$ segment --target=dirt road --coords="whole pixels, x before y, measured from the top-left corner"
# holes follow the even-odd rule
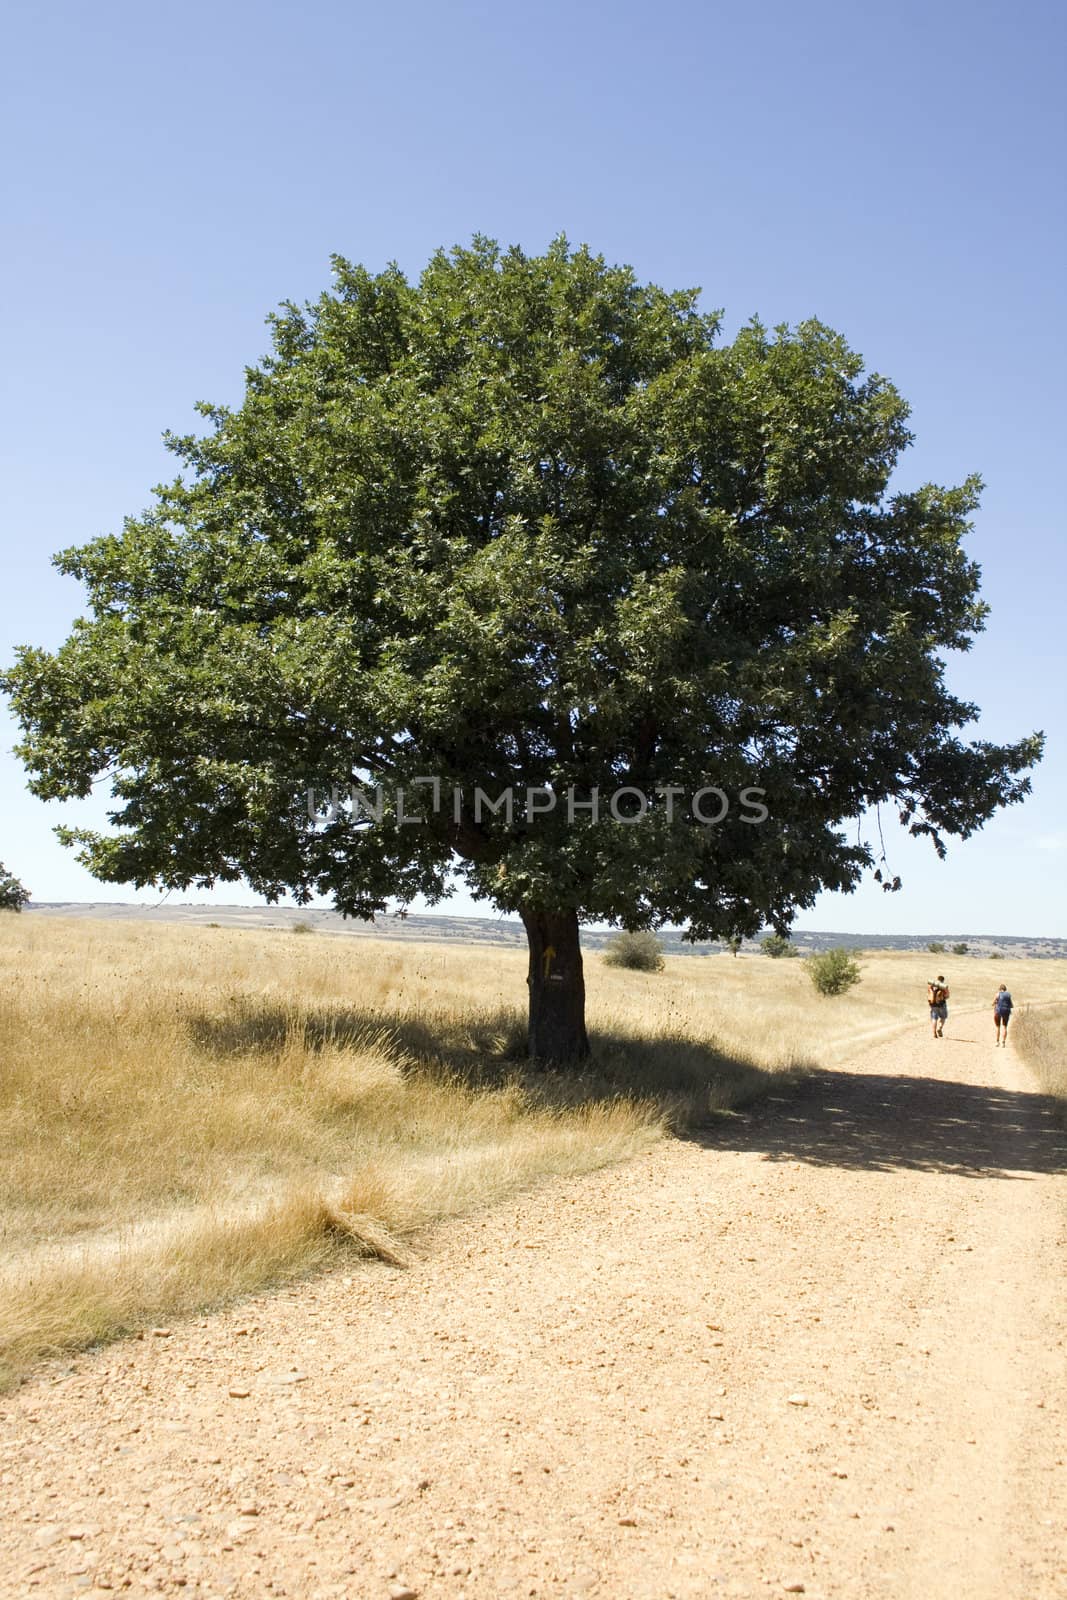
[[[0,1595],[177,1593],[200,1596],[384,1597],[611,1597],[616,1600],[775,1595],[1031,1599],[1067,1595],[1067,1139],[1011,1050],[993,1051],[984,1016],[952,1018],[954,1035],[936,1043],[918,1029],[868,1048],[848,1074],[829,1075],[689,1142],[670,1142],[623,1169],[554,1184],[488,1215],[440,1229],[409,1271],[374,1265],[86,1357],[0,1401],[3,1506]]]

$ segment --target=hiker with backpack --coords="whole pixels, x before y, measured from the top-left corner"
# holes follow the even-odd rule
[[[928,983],[928,1001],[934,1039],[943,1036],[944,1025],[948,1015],[947,1003],[950,993],[942,974]]]
[[[1012,997],[1005,984],[1001,983],[993,1001],[993,1010],[996,1033],[995,1048],[1003,1044],[1006,1048],[1009,1022],[1013,1006]]]

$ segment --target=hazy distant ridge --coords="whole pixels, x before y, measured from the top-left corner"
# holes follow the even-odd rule
[[[177,903],[154,906],[107,902],[32,902],[27,911],[32,914],[80,916],[109,919],[138,919],[211,926],[290,929],[302,923],[319,933],[420,941],[454,941],[524,947],[526,934],[520,921],[505,918],[434,915],[383,916],[371,924],[347,920],[331,910],[284,907],[208,906]],[[924,950],[930,942],[942,942],[950,955],[953,943],[968,943],[970,955],[988,956],[999,952],[1014,957],[1067,958],[1067,939],[936,932],[910,935],[809,932],[796,932],[793,943],[802,951],[814,951],[842,945],[857,949]],[[676,930],[664,929],[658,936],[670,953],[705,955],[724,948],[716,943],[686,944]],[[589,948],[601,948],[612,935],[610,931],[583,929],[583,943]],[[745,941],[745,952],[758,950],[758,941]]]

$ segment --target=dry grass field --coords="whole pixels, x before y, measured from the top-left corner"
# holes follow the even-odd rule
[[[35,918],[0,917],[0,1241],[0,1378],[13,1381],[36,1360],[312,1270],[352,1252],[401,1259],[415,1230],[437,1218],[469,1211],[550,1174],[576,1173],[625,1159],[664,1135],[759,1094],[775,1074],[845,1063],[856,1048],[910,1022],[923,1027],[927,956],[866,956],[862,985],[839,1000],[816,997],[799,960],[674,957],[658,976],[611,970],[594,954],[586,963],[594,1059],[583,1075],[530,1074],[521,1059],[525,958],[515,950],[330,938],[313,934]],[[969,961],[950,963],[954,1016],[984,1017],[997,981],[1008,981],[1019,1003],[1067,999],[1067,964]]]
[[[1067,1117],[1067,1004],[1054,1004],[1038,1009],[1023,1007],[1015,1012],[1012,1024],[1016,1046],[1045,1091],[1062,1102],[1063,1112]]]

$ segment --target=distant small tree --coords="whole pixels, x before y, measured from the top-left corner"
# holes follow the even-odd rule
[[[842,947],[838,947],[808,958],[808,972],[814,986],[820,994],[831,996],[842,994],[860,981],[861,974],[859,966],[848,950]]]
[[[664,966],[661,943],[655,934],[649,931],[624,931],[614,936],[607,944],[603,958],[606,965],[649,972],[660,972]]]
[[[933,941],[928,944],[927,948],[930,953],[941,954],[945,952],[946,948],[943,942]]]
[[[13,874],[12,875],[0,861],[0,910],[20,911],[30,902],[30,893]]]
[[[965,942],[959,942],[952,945],[952,954],[959,956],[964,956],[968,953],[969,945]]]
[[[741,935],[732,935],[725,940],[726,949],[736,958],[740,951],[743,941]]]
[[[773,959],[788,958],[794,958],[799,956],[799,952],[788,937],[776,933],[764,937],[761,941],[760,947],[764,954]]]

